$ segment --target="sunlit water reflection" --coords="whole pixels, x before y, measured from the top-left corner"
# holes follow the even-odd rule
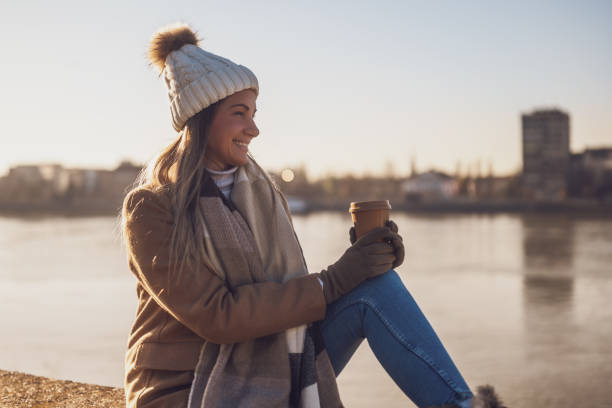
[[[432,323],[470,385],[493,383],[510,407],[608,407],[612,398],[612,309],[608,301],[612,294],[612,220],[562,216],[460,215],[417,216],[394,214],[407,247],[406,261],[398,270],[402,279]],[[0,218],[0,368],[121,387],[123,374],[123,353],[136,302],[134,280],[128,271],[112,217],[26,219]],[[378,364],[365,341],[338,379],[344,403],[350,407],[400,407],[412,406]],[[317,271],[336,260],[348,245],[349,216],[336,213],[318,213],[306,216],[296,216],[294,220],[311,271]]]

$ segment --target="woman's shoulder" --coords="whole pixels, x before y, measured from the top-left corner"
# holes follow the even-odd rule
[[[127,221],[148,216],[160,216],[171,219],[172,217],[170,190],[164,187],[159,188],[155,188],[149,185],[141,185],[128,192],[123,203],[123,214]]]

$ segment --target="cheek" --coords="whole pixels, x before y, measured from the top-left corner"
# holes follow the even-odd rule
[[[219,133],[210,131],[212,132],[208,134],[208,139],[206,149],[210,151],[219,151],[221,147],[221,141]]]
[[[239,136],[243,130],[243,124],[240,120],[229,117],[230,118],[220,118],[212,124],[209,132],[208,149],[222,153],[228,153],[233,146],[233,140]]]
[[[226,149],[231,142],[232,138],[231,133],[229,127],[223,124],[217,124],[217,126],[211,127],[210,130],[208,142],[208,148],[212,149],[217,151]]]
[[[234,139],[238,138],[239,134],[241,133],[242,127],[239,122],[235,121],[228,121],[225,125],[223,129],[219,134],[220,144],[224,145],[224,146],[228,147],[232,145]]]

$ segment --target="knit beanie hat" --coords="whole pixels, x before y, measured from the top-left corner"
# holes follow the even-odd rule
[[[151,64],[159,69],[164,78],[168,93],[173,126],[177,131],[181,131],[188,119],[210,105],[228,96],[245,89],[251,89],[258,93],[258,81],[254,74],[247,68],[222,57],[206,51],[198,46],[199,41],[191,28],[184,24],[176,24],[158,30],[153,36],[149,46],[148,55]]]

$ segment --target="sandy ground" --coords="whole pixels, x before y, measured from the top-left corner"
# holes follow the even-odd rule
[[[113,408],[125,407],[123,390],[119,388],[108,387],[68,381],[57,380],[15,372],[0,370],[0,407],[5,408]]]

